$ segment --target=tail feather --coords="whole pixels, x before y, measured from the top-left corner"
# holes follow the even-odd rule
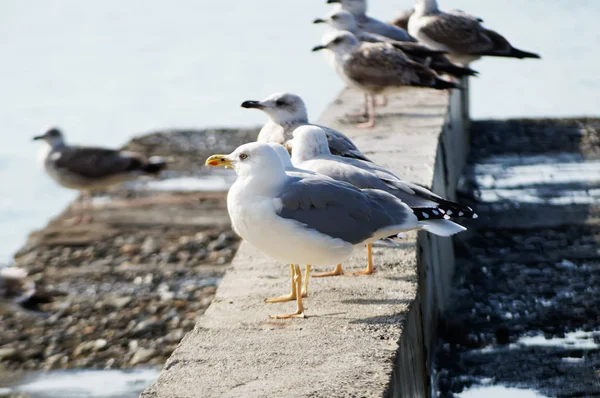
[[[509,56],[514,57],[521,59],[526,58],[532,58],[541,59],[541,56],[535,53],[525,51],[514,48],[512,48]]]
[[[424,230],[438,236],[448,237],[464,231],[466,230],[466,228],[450,220],[439,219],[435,220],[420,221],[419,223],[423,230]]]
[[[170,161],[168,158],[154,156],[149,158],[147,163],[143,165],[143,172],[149,174],[153,174],[155,175],[160,173],[164,169],[165,169]]]
[[[458,88],[458,89],[462,88],[461,86],[453,82],[451,82],[435,77],[435,80],[432,86],[429,87],[440,90],[447,89],[454,89]]]
[[[430,66],[434,70],[439,73],[443,73],[451,75],[455,77],[459,78],[467,76],[477,76],[478,72],[472,69],[453,64],[449,62],[445,63],[433,61]]]

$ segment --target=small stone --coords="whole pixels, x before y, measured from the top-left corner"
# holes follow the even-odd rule
[[[129,363],[132,366],[145,363],[149,361],[151,359],[156,355],[156,350],[151,348],[139,348],[132,357]]]
[[[104,300],[104,305],[106,306],[113,307],[117,309],[120,309],[126,306],[131,302],[132,298],[130,297],[112,297]]]
[[[160,248],[153,237],[147,237],[144,241],[141,247],[141,252],[146,255],[154,253]]]
[[[120,252],[121,254],[125,254],[129,255],[138,253],[140,250],[140,245],[134,244],[126,244],[122,246],[121,245]]]
[[[18,351],[16,348],[12,347],[0,347],[0,361],[5,360],[11,359],[15,357],[17,355]]]

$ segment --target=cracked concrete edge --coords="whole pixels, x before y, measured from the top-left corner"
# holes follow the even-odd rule
[[[158,380],[142,393],[141,397],[379,397],[384,396],[423,397],[429,388],[429,352],[433,334],[425,331],[431,318],[421,313],[438,303],[434,300],[418,300],[417,281],[422,280],[418,295],[428,297],[448,278],[442,271],[439,283],[428,280],[439,275],[430,270],[417,272],[417,257],[423,258],[423,250],[438,251],[432,258],[425,256],[426,268],[442,267],[451,243],[447,240],[417,246],[417,233],[411,233],[398,247],[375,247],[376,274],[366,277],[341,277],[312,280],[307,300],[307,318],[282,321],[268,320],[268,314],[290,312],[294,303],[263,304],[264,297],[282,294],[289,289],[289,272],[287,266],[274,262],[244,242],[220,285],[214,301],[193,330],[182,341],[166,364]],[[456,133],[459,121],[453,120],[448,92],[408,89],[390,97],[388,107],[379,111],[378,126],[372,130],[359,130],[345,120],[344,114],[357,108],[363,96],[351,89],[345,89],[321,116],[320,122],[346,133],[368,157],[406,179],[444,191],[436,181],[442,181],[446,187],[444,174],[439,163],[440,140],[446,140],[443,136]],[[365,253],[357,250],[345,265],[346,270],[364,267]],[[445,161],[445,167],[453,167],[453,163]]]

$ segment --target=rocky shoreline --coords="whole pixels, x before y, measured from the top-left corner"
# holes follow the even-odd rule
[[[164,189],[151,190],[144,181],[124,185],[95,199],[94,214],[95,222],[88,225],[67,226],[64,222],[70,215],[70,208],[49,223],[47,227],[31,234],[26,244],[15,256],[15,265],[26,269],[39,288],[54,298],[53,302],[41,306],[43,313],[25,312],[7,312],[0,314],[0,372],[7,374],[20,371],[81,368],[127,368],[143,365],[162,365],[186,333],[190,331],[212,301],[219,281],[236,251],[240,239],[231,231],[225,205],[225,191],[218,192],[189,190],[179,192]],[[212,130],[155,132],[132,140],[125,148],[149,155],[171,156],[174,162],[162,178],[169,179],[188,177],[202,179],[208,175],[202,164],[208,155],[217,152],[226,153],[242,143],[255,139],[257,130]]]

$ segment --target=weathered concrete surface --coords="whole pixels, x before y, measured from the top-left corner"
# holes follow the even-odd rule
[[[183,340],[165,366],[159,379],[143,393],[143,397],[375,397],[390,395],[424,397],[428,388],[428,352],[423,352],[423,323],[417,298],[417,261],[416,236],[412,233],[399,248],[375,247],[376,274],[368,277],[341,277],[311,280],[309,296],[306,300],[308,318],[282,321],[269,320],[267,315],[291,312],[295,303],[263,304],[264,298],[289,291],[289,272],[286,265],[274,262],[243,242],[219,288],[215,300],[193,330]],[[409,90],[391,97],[388,107],[379,110],[378,126],[373,130],[358,130],[345,120],[344,113],[354,110],[363,96],[346,89],[328,109],[320,122],[346,132],[366,155],[404,178],[429,186],[433,184],[439,138],[448,119],[449,97],[447,93],[424,90]],[[357,252],[345,265],[346,270],[362,268],[366,260],[364,252]],[[432,260],[427,268],[436,268],[437,262]],[[396,372],[398,363],[403,365],[401,371]]]
[[[472,145],[469,164],[466,169],[462,201],[468,201],[479,212],[480,218],[472,221],[468,232],[456,237],[457,268],[451,303],[441,324],[441,348],[438,354],[438,389],[440,397],[449,398],[472,386],[497,384],[536,390],[548,397],[600,397],[600,218],[599,119],[579,119],[486,121],[473,123]]]

